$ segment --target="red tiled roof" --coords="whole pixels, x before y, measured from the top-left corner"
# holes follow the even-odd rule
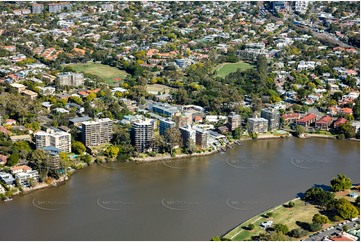
[[[6,163],[7,159],[7,156],[0,154],[0,162],[2,162]]]
[[[200,116],[195,116],[194,119],[196,121],[201,121],[202,119],[202,117]]]
[[[342,113],[348,114],[352,114],[352,109],[350,108],[343,108],[341,109]]]
[[[347,119],[341,117],[339,118],[334,122],[334,126],[339,126],[337,125],[345,124],[347,121]]]
[[[11,133],[9,130],[2,126],[0,126],[0,132],[1,132],[6,135],[7,135]]]
[[[332,121],[332,118],[330,116],[326,115],[320,118],[320,119],[315,122],[317,123],[328,123]]]
[[[296,121],[299,122],[307,122],[311,121],[311,120],[316,118],[316,115],[312,113],[310,113],[300,119]]]
[[[344,236],[339,236],[341,237],[331,237],[330,239],[333,241],[353,241],[353,240],[349,238]]]
[[[22,166],[14,166],[10,168],[12,171],[24,170],[25,171],[31,171],[32,170],[29,166],[25,165],[20,165]]]

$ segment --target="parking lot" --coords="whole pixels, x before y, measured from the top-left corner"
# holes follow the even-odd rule
[[[312,235],[305,240],[310,241],[318,241],[327,240],[327,238],[334,236],[341,235],[343,230],[342,229],[343,226],[348,226],[348,229],[358,229],[360,228],[359,223],[359,219],[358,219],[354,221],[347,221],[340,223],[335,226],[330,227],[326,229],[320,231]]]

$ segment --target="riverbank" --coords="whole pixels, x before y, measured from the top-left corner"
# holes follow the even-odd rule
[[[293,229],[300,229],[300,223],[311,223],[314,215],[321,213],[322,210],[317,205],[313,205],[307,202],[305,202],[299,198],[292,199],[286,202],[262,212],[238,225],[224,234],[221,238],[238,241],[251,240],[255,240],[252,236],[257,236],[262,233],[265,233],[265,229],[260,226],[260,224],[268,221],[272,221],[272,224],[283,224],[287,226],[290,232]],[[356,199],[348,197],[348,195],[352,190],[346,190],[346,191],[334,193],[336,198],[344,198],[352,202]],[[325,229],[329,227],[334,226],[340,222],[344,221],[346,220],[341,220],[343,221],[330,222],[323,225],[321,229]],[[302,237],[297,239],[292,237],[289,239],[296,240],[300,240],[307,239],[311,235],[317,233],[307,231],[307,234]],[[250,223],[254,225],[254,227],[251,231],[249,228]],[[292,207],[289,206],[290,202],[294,203]],[[358,196],[360,192],[356,192]]]
[[[277,139],[281,139],[285,138],[292,137],[292,135],[288,133],[287,134],[277,135],[270,134],[260,135],[256,139],[248,138],[244,138],[230,142],[227,144],[215,150],[210,151],[201,153],[186,154],[182,154],[174,156],[169,155],[171,154],[161,155],[163,156],[147,157],[142,158],[136,157],[132,157],[128,160],[138,163],[154,162],[158,161],[171,160],[181,159],[195,157],[207,156],[220,152],[224,152],[228,149],[232,149],[236,145],[241,145],[242,142],[253,140],[260,140]]]
[[[286,202],[266,210],[247,220],[241,223],[232,229],[225,233],[222,237],[231,240],[251,240],[252,235],[258,235],[259,231],[260,232],[264,230],[260,229],[259,223],[266,222],[270,220],[274,222],[275,218],[279,217],[279,214],[275,214],[275,213],[278,209],[285,208],[282,204],[287,204],[290,202],[295,202],[300,201],[300,198],[296,198],[290,200]],[[247,228],[249,224],[254,224],[255,228],[251,231],[247,229]],[[292,213],[293,214],[289,213],[289,216],[292,217],[296,214],[294,212],[295,208]],[[270,214],[268,213],[272,213],[272,216],[268,217],[265,216],[265,214]],[[289,221],[289,218],[282,218],[284,219]],[[304,210],[304,207],[302,206],[302,210]],[[299,205],[301,204],[296,204]],[[308,205],[311,206],[313,205]]]

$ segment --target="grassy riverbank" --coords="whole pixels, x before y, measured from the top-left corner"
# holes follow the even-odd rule
[[[300,228],[299,224],[304,223],[312,223],[312,219],[314,215],[320,213],[320,209],[318,206],[307,203],[298,198],[297,198],[267,210],[247,220],[234,228],[224,235],[223,238],[235,241],[239,241],[252,240],[252,236],[257,236],[262,233],[267,232],[261,228],[260,223],[269,221],[273,221],[273,224],[283,224],[287,226],[291,232],[292,229],[298,229]],[[353,203],[356,200],[346,195],[350,193],[350,191],[346,191],[344,192],[339,192],[335,194],[335,198],[345,198]],[[323,228],[327,228],[335,225],[340,222],[335,222],[323,225]],[[307,232],[307,235],[303,237],[304,239],[316,232]],[[253,230],[249,230],[248,227],[251,224],[255,225]],[[288,207],[289,202],[294,202],[294,207]],[[289,237],[290,240],[298,240],[302,239],[302,238],[296,239],[296,238]],[[268,217],[264,215],[271,213],[272,215]],[[359,195],[359,192],[356,193]]]

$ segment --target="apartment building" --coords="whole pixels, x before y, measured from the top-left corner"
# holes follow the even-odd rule
[[[168,119],[161,119],[159,123],[159,134],[161,135],[165,135],[166,130],[172,127],[175,127],[175,122],[172,121]]]
[[[44,9],[44,5],[42,4],[33,4],[32,7],[32,13],[35,14],[40,14],[42,13]]]
[[[82,73],[78,73],[64,72],[66,73],[61,73],[58,75],[59,85],[62,86],[74,86],[78,87],[79,86],[84,85],[84,77]]]
[[[241,116],[235,113],[236,112],[231,112],[229,116],[228,117],[228,125],[230,130],[232,130],[232,131],[241,126]]]
[[[103,118],[105,119],[100,119],[93,121],[88,121],[82,122],[82,142],[83,142],[85,146],[97,146],[102,144],[109,143],[112,137],[113,131],[112,126],[113,128],[113,121],[108,118]]]
[[[248,131],[252,132],[253,133],[266,133],[268,129],[268,120],[263,118],[249,118],[248,121]]]
[[[51,13],[58,13],[64,10],[71,10],[71,3],[67,2],[62,2],[58,3],[53,3],[48,5],[49,11]]]
[[[208,142],[207,144],[208,138],[208,132],[202,129],[196,129],[196,135],[195,142],[197,146],[203,149],[203,148],[207,148],[208,146]]]
[[[273,131],[279,129],[280,125],[280,114],[278,110],[276,109],[268,108],[266,108],[261,110],[261,118],[268,120],[268,129],[269,131]]]
[[[39,149],[49,146],[51,146],[55,147],[59,149],[63,152],[71,152],[71,135],[68,133],[55,128],[48,128],[45,132],[43,131],[38,132],[35,134],[35,138],[36,148]]]
[[[180,127],[179,129],[181,133],[183,147],[189,147],[190,143],[195,143],[196,135],[196,130],[194,130],[190,125],[186,125],[188,126]]]
[[[131,138],[132,144],[138,152],[143,152],[147,151],[151,148],[153,143],[154,125],[154,120],[152,119],[147,119],[143,120],[140,120],[133,122],[131,132]]]

